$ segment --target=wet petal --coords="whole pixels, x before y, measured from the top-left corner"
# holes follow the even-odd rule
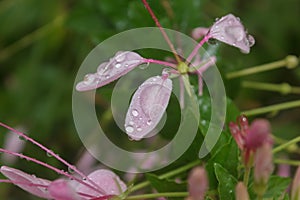
[[[169,101],[172,89],[172,81],[168,78],[163,78],[159,76],[155,76],[148,79],[139,87],[133,96],[132,100],[127,113],[125,121],[125,129],[128,136],[134,140],[139,140],[143,138],[156,127],[163,115],[165,111]]]
[[[217,20],[210,29],[209,33],[208,33],[210,37],[218,40],[227,44],[234,46],[238,48],[244,53],[249,53],[250,51],[250,47],[254,45],[255,41],[253,37],[252,36],[248,34],[240,20],[240,19],[231,14],[229,14]]]
[[[126,191],[127,188],[125,184],[116,174],[109,170],[101,169],[95,171],[88,175],[88,178],[98,185],[106,194],[100,194],[90,188],[86,187],[85,185],[79,184],[76,190],[76,192],[86,194],[88,194],[92,196],[98,197],[106,195],[118,195],[125,191]]]
[[[142,57],[138,54],[134,52],[126,51],[119,51],[108,62],[105,62],[99,65],[98,69],[97,67],[97,72],[92,74],[88,74],[85,76],[83,81],[79,82],[76,86],[76,90],[81,91],[86,91],[95,89],[103,86],[119,78],[127,73],[132,70],[139,65],[143,63],[144,58]]]
[[[77,200],[81,199],[76,193],[74,189],[70,186],[66,180],[60,179],[58,180],[56,180],[51,183],[48,188],[49,193],[53,199],[54,198],[56,200]]]
[[[21,171],[17,169],[11,168],[6,166],[2,166],[0,170],[2,174],[8,178],[12,181],[15,182],[14,184],[26,191],[34,195],[39,197],[48,199],[51,198],[51,197],[45,188],[36,186],[33,186],[33,184],[46,185],[48,185],[52,182],[44,179],[38,178],[33,175],[28,174]]]

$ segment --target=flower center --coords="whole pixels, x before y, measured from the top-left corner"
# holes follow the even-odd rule
[[[188,67],[186,63],[182,62],[180,62],[177,67],[179,73],[182,74],[186,74],[188,71]]]

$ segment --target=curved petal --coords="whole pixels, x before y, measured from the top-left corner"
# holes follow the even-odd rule
[[[51,197],[45,188],[36,186],[34,186],[35,184],[40,185],[48,185],[52,182],[47,180],[35,177],[34,175],[31,175],[17,169],[11,168],[6,166],[2,166],[0,170],[2,174],[11,180],[16,185],[26,191],[32,194],[41,198],[45,198],[47,199],[51,198]]]
[[[125,121],[125,129],[128,136],[134,140],[139,140],[141,139],[154,129],[159,122],[163,115],[165,111],[169,101],[172,89],[172,81],[168,78],[163,79],[163,78],[159,76],[155,76],[148,79],[139,87],[133,96],[132,100],[127,113]]]
[[[103,86],[119,78],[127,73],[139,65],[143,63],[144,63],[144,58],[142,57],[138,54],[134,52],[126,51],[119,51],[108,62],[105,62],[99,65],[99,66],[96,73],[91,74],[87,74],[84,78],[84,80],[80,82],[76,85],[76,90],[81,91],[86,91],[95,89]]]
[[[126,191],[127,188],[125,184],[116,174],[109,170],[104,169],[100,169],[95,171],[88,175],[88,178],[98,185],[106,194],[100,194],[93,190],[85,186],[86,185],[79,184],[76,189],[76,192],[86,194],[97,197],[111,195],[118,195],[125,191]]]
[[[52,195],[50,196],[56,200],[79,200],[81,199],[76,193],[74,189],[69,185],[67,181],[62,179],[57,179],[59,180],[56,180],[51,183],[50,184],[48,188],[49,194]]]
[[[253,37],[252,36],[248,34],[240,20],[240,19],[231,14],[229,14],[217,20],[210,29],[209,33],[207,34],[212,38],[213,38],[230,45],[238,48],[244,53],[249,53],[250,51],[250,47],[254,45],[255,41]]]

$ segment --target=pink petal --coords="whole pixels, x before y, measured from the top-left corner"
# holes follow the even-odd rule
[[[228,14],[215,22],[211,28],[208,34],[210,37],[218,40],[230,45],[234,46],[238,48],[244,53],[249,53],[250,51],[250,47],[254,45],[255,41],[253,37],[247,33],[244,27],[240,21],[240,19],[231,14]]]
[[[193,39],[197,40],[204,36],[208,33],[209,29],[209,28],[202,27],[198,27],[198,28],[193,29],[191,35]]]
[[[132,70],[139,65],[143,63],[144,58],[143,58],[138,54],[134,52],[126,51],[119,51],[108,62],[105,62],[99,65],[99,66],[96,73],[92,74],[88,74],[85,76],[83,81],[79,82],[76,86],[76,90],[80,91],[84,91],[91,90],[101,87],[119,78],[127,73]]]
[[[104,169],[100,169],[95,171],[88,175],[89,180],[90,179],[98,185],[106,194],[100,194],[93,190],[85,186],[86,185],[79,184],[76,190],[77,193],[82,193],[90,195],[95,197],[99,197],[109,195],[118,195],[125,191],[126,191],[127,188],[125,184],[116,174],[109,170]]]
[[[17,169],[11,168],[6,166],[2,166],[0,170],[2,174],[8,178],[12,181],[15,182],[14,184],[26,191],[34,195],[39,197],[48,199],[51,198],[51,197],[45,189],[46,188],[35,186],[34,186],[31,184],[48,185],[52,182],[47,180],[35,177],[34,175],[30,175],[21,171]]]
[[[66,180],[60,179],[58,180],[56,180],[51,183],[50,184],[48,188],[49,194],[52,195],[50,196],[56,200],[77,200],[81,199],[76,193],[74,189],[70,186]]]
[[[134,140],[139,140],[141,139],[154,129],[159,122],[163,115],[165,111],[169,101],[172,89],[172,81],[168,78],[164,79],[160,76],[156,76],[148,79],[139,87],[133,96],[126,116],[125,123],[125,129],[128,136]]]

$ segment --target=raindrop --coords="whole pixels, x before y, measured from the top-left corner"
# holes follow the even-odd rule
[[[88,179],[84,177],[83,180],[84,181],[86,181]]]
[[[219,19],[220,18],[216,18],[215,21],[218,21]]]
[[[152,124],[152,120],[149,119],[147,122],[147,125],[151,125]]]
[[[140,122],[143,118],[141,117],[139,117]]]
[[[217,40],[216,39],[210,38],[208,41],[209,44],[212,45],[216,45],[217,44]]]
[[[35,180],[36,176],[36,175],[33,174],[31,175]]]
[[[74,171],[75,166],[69,166],[68,168],[68,172],[72,174],[76,171]]]
[[[247,35],[247,39],[249,47],[253,46],[255,44],[255,40],[253,36],[251,35]]]
[[[133,126],[129,125],[125,127],[126,132],[131,133],[134,131],[134,130]]]
[[[135,140],[133,138],[129,136],[128,139],[131,141]]]
[[[121,63],[117,63],[115,66],[117,68],[119,68],[123,65]]]
[[[53,151],[52,150],[48,150],[46,154],[47,154],[48,157],[52,157]]]
[[[125,59],[125,55],[126,56],[124,52],[118,52],[115,58],[115,59],[117,62],[121,62]]]
[[[95,75],[93,74],[87,74],[86,76],[85,74],[84,80],[84,84],[89,85],[94,82],[95,78]]]
[[[23,140],[27,140],[22,136],[19,136],[19,139],[25,141]]]
[[[142,69],[146,69],[148,67],[150,63],[148,63],[146,64],[140,65],[139,68]]]
[[[139,115],[139,112],[135,109],[132,110],[132,114],[135,118],[136,117]]]
[[[134,125],[134,122],[133,121],[129,121],[129,125]]]
[[[140,132],[142,131],[142,128],[141,127],[137,127],[137,131]]]
[[[127,67],[130,65],[127,63],[124,64],[126,68]]]
[[[106,80],[107,79],[110,78],[110,75],[105,75]]]

